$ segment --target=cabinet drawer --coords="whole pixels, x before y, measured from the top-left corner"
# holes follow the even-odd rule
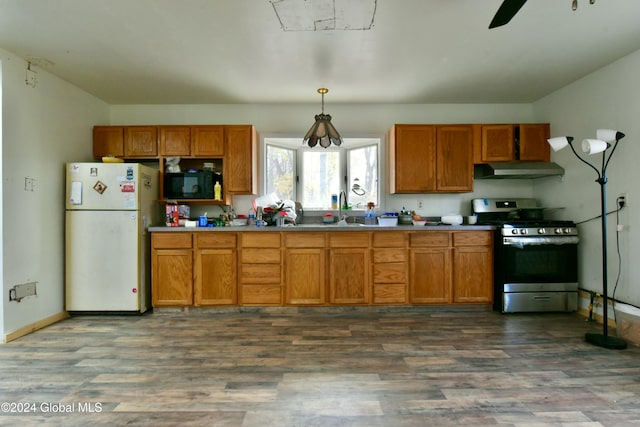
[[[419,232],[421,233],[410,234],[410,247],[448,247],[450,244],[450,232]]]
[[[374,264],[373,269],[373,283],[404,283],[406,279],[406,275],[405,273],[406,269],[404,263],[386,263],[382,264]]]
[[[281,304],[281,287],[278,285],[241,285],[240,290],[240,297],[242,304]]]
[[[244,232],[241,236],[241,247],[245,248],[249,247],[260,248],[280,248],[280,233],[248,232]]]
[[[281,284],[281,269],[279,264],[240,264],[240,279],[241,283],[251,283],[260,284],[264,283],[273,284]]]
[[[241,263],[256,264],[280,264],[281,260],[281,253],[280,249],[261,249],[247,248],[241,250]]]
[[[202,232],[197,234],[196,233],[197,247],[200,248],[235,248],[236,246],[237,238],[235,233],[217,232]]]
[[[405,232],[380,232],[376,233],[373,233],[373,247],[382,247],[386,248],[393,247],[404,247],[405,245],[407,233]]]
[[[333,248],[344,248],[367,247],[369,246],[369,237],[368,233],[364,232],[335,232],[329,234],[329,246]]]
[[[489,231],[464,231],[460,232],[453,232],[453,242],[454,246],[491,246],[493,241],[493,233]]]
[[[373,249],[373,262],[376,263],[406,262],[406,253],[405,249],[395,248],[397,249]]]
[[[297,233],[286,232],[284,235],[284,243],[285,247],[290,248],[320,248],[324,247],[325,243],[325,233],[311,233],[305,232],[301,233]]]
[[[169,232],[171,233],[152,233],[152,248],[157,249],[177,249],[192,248],[192,233]]]
[[[406,303],[406,285],[402,284],[375,284],[373,287],[373,302],[378,304],[389,303],[401,304]]]

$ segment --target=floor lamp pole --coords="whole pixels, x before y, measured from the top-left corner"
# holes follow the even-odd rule
[[[626,341],[617,337],[608,335],[608,282],[607,249],[607,229],[606,206],[606,186],[607,180],[604,169],[596,181],[600,186],[601,200],[602,254],[602,277],[603,321],[603,334],[598,333],[588,332],[585,335],[585,340],[590,343],[598,346],[610,349],[625,349],[627,345]]]

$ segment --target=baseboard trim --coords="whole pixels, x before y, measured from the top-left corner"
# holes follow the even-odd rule
[[[4,336],[3,342],[6,343],[14,340],[48,326],[52,324],[56,323],[69,317],[68,312],[64,311],[43,319],[26,326]]]

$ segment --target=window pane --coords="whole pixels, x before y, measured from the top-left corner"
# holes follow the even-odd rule
[[[354,209],[365,209],[368,202],[372,202],[379,207],[378,194],[378,154],[377,145],[371,145],[365,147],[349,149],[348,164],[349,188],[353,190],[349,194],[349,201]],[[360,188],[360,190],[354,189],[354,184]]]
[[[302,204],[305,209],[331,209],[331,194],[339,194],[340,188],[339,151],[304,151],[302,165]]]
[[[266,194],[275,193],[282,199],[295,200],[295,150],[271,145],[267,145],[266,150]]]

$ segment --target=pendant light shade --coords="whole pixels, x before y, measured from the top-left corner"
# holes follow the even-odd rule
[[[328,92],[328,88],[320,88],[316,91],[322,95],[322,110],[321,114],[315,115],[315,122],[311,127],[304,137],[303,144],[307,143],[310,147],[314,147],[319,144],[322,148],[328,148],[332,143],[337,146],[342,145],[342,138],[331,122],[331,115],[327,114],[324,114],[324,94]]]

